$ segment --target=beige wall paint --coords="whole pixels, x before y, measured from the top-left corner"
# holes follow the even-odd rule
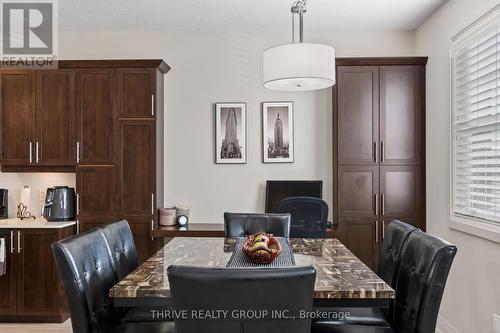
[[[108,32],[60,33],[60,55],[62,59],[135,58],[164,58],[173,69],[166,75],[166,125],[165,151],[166,155],[166,205],[185,204],[191,208],[191,222],[222,222],[223,211],[258,212],[264,210],[264,188],[266,179],[324,179],[324,196],[330,204],[332,196],[331,181],[331,93],[329,89],[317,92],[295,93],[272,92],[262,87],[261,76],[262,51],[271,46],[288,42],[289,34],[237,33],[178,33],[133,31],[129,32]],[[336,47],[339,56],[397,56],[412,55],[414,51],[413,33],[404,31],[383,32],[306,32],[306,41],[328,43]],[[261,101],[286,101],[294,101],[295,123],[295,164],[263,164],[261,149]],[[214,119],[213,102],[240,101],[247,103],[247,165],[214,165]]]
[[[493,332],[492,319],[492,312],[500,313],[500,289],[499,285],[500,267],[500,245],[471,235],[449,229],[449,172],[450,168],[449,159],[450,150],[449,115],[450,106],[449,87],[449,45],[451,37],[499,3],[497,0],[450,0],[416,31],[416,52],[430,57],[427,67],[427,117],[426,121],[427,139],[427,219],[428,231],[444,238],[458,246],[458,253],[452,269],[442,304],[440,326],[442,332],[451,332],[470,333],[474,332],[489,333]]]

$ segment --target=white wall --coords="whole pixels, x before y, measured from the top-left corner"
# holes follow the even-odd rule
[[[289,34],[225,33],[178,33],[133,31],[135,32],[108,32],[60,33],[60,59],[122,58],[163,58],[173,69],[166,75],[166,205],[181,204],[190,205],[192,222],[222,222],[223,211],[259,212],[264,210],[264,188],[266,179],[324,179],[325,197],[330,204],[332,196],[331,181],[331,90],[305,93],[280,93],[270,91],[262,87],[261,64],[262,51],[271,46],[288,42]],[[313,32],[305,34],[308,41],[328,43],[336,47],[339,56],[395,56],[414,55],[414,41],[412,32],[394,31],[390,32],[335,32],[329,33]],[[261,102],[290,100],[294,102],[295,120],[295,164],[263,164],[261,148]],[[242,101],[247,103],[247,165],[214,165],[214,119],[213,102]]]
[[[440,236],[457,245],[458,251],[448,282],[442,304],[440,326],[442,332],[453,332],[470,333],[474,332],[487,333],[493,332],[492,319],[492,312],[500,313],[500,244],[495,243],[460,232],[448,228],[450,203],[449,196],[449,145],[450,141],[449,122],[450,99],[449,94],[449,48],[450,38],[496,5],[498,0],[452,0],[447,3],[416,31],[416,49],[418,54],[430,56],[427,68],[427,117],[426,122],[427,140],[427,227],[429,232]]]

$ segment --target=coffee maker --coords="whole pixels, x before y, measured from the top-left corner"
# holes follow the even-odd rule
[[[75,220],[76,215],[75,212],[75,193],[74,188],[66,186],[55,186],[55,187],[47,189],[45,200],[45,203],[43,211],[43,217],[50,221],[70,221]]]
[[[7,219],[8,217],[8,190],[6,189],[0,189],[0,219]]]

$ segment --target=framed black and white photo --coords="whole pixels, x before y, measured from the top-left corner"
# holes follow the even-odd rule
[[[293,102],[262,102],[263,122],[263,163],[290,163],[294,161],[294,136],[293,113]]]
[[[246,163],[246,103],[215,103],[215,109],[216,117],[215,121],[216,125],[216,164],[242,164]]]

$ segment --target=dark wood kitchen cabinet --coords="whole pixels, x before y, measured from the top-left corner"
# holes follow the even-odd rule
[[[114,164],[115,160],[116,96],[116,71],[113,69],[80,69],[77,76],[77,164],[84,165]]]
[[[425,72],[422,66],[381,66],[380,71],[380,136],[379,140],[380,146],[380,160],[382,165],[417,165],[422,164],[423,156],[423,143],[425,132],[423,128],[424,114],[424,86],[423,82]]]
[[[346,217],[352,216],[355,217],[367,217],[376,218],[378,214],[377,207],[377,196],[379,192],[379,171],[377,167],[371,166],[339,166],[338,169],[338,212],[339,216]]]
[[[118,72],[118,84],[119,118],[154,118],[156,113],[155,101],[156,97],[156,74],[155,69],[120,69]]]
[[[1,127],[1,163],[4,165],[26,165],[33,164],[34,160],[35,138],[35,72],[30,70],[10,70],[2,69],[0,72],[0,105]]]
[[[378,124],[379,114],[379,91],[378,87],[379,81],[378,67],[364,66],[343,66],[338,68],[338,76],[341,84],[338,84],[338,111],[337,115],[338,123],[338,160],[340,165],[368,165],[377,163],[377,148],[376,146],[379,134],[379,128]]]
[[[334,194],[334,217],[338,222],[339,238],[369,267],[376,269],[378,255],[387,224],[396,218],[425,230],[425,127],[425,66],[427,58],[337,58],[337,83],[333,90],[333,124],[334,142],[333,146]]]
[[[17,267],[16,263],[17,255],[17,251],[15,243],[15,237],[17,237],[15,230],[7,229],[0,229],[0,236],[5,238],[6,259],[7,265],[6,274],[1,276],[0,277],[0,289],[1,293],[0,302],[0,319],[2,315],[16,315],[16,303],[17,293],[16,289],[17,273]]]
[[[343,218],[339,220],[339,234],[343,235],[342,238],[342,243],[356,256],[369,267],[376,267],[378,261],[379,249],[379,245],[381,241],[380,230],[379,231],[380,226],[377,219],[363,218]]]
[[[156,184],[156,134],[155,121],[147,120],[119,120],[118,159],[118,210],[120,215],[127,216],[151,217],[154,213],[155,208]]]
[[[76,160],[76,151],[75,147],[76,135],[76,75],[75,71],[69,70],[45,70],[36,72],[36,124],[35,157],[35,163],[42,165],[55,166],[59,165],[68,166],[74,165]]]
[[[52,242],[62,239],[74,234],[75,225],[62,228],[43,228],[1,229],[0,234],[6,238],[8,255],[7,260],[7,275],[0,277],[0,283],[2,294],[0,301],[0,322],[13,322],[17,321],[30,322],[62,322],[69,317],[69,310],[60,279],[54,262],[52,258],[51,246]]]
[[[105,165],[100,166],[79,166],[76,168],[77,208],[77,214],[79,219],[88,217],[93,218],[103,218],[103,223],[108,222],[115,216],[116,206],[116,170],[115,166]]]

